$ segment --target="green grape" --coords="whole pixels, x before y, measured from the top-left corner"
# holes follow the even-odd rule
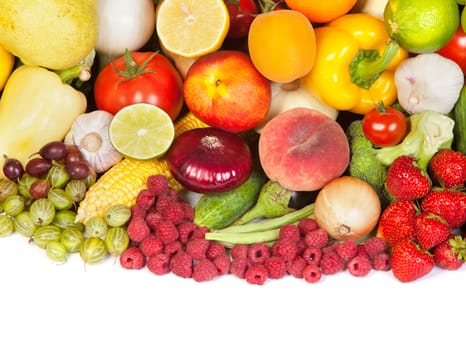
[[[90,237],[95,237],[104,238],[107,233],[108,229],[108,225],[103,217],[96,216],[92,216],[94,217],[89,218],[85,225],[85,234]]]
[[[39,226],[48,225],[53,221],[56,212],[54,204],[50,200],[46,198],[39,198],[32,202],[29,209],[32,218],[34,223]]]
[[[108,231],[105,240],[106,247],[109,253],[113,255],[119,256],[125,251],[129,244],[130,239],[128,233],[126,229],[122,227],[111,227]]]
[[[6,178],[1,178],[0,181],[0,201],[3,201],[9,197],[18,193],[18,185],[13,181]]]
[[[16,194],[7,198],[3,203],[3,210],[6,214],[11,216],[15,216],[19,214],[24,210],[25,206],[25,201],[24,197],[18,194]]]
[[[21,178],[18,183],[18,193],[20,194],[27,199],[31,199],[31,195],[29,191],[30,187],[34,182],[38,180],[38,178],[25,173]]]
[[[68,253],[68,252],[65,246],[62,242],[58,241],[52,241],[48,242],[45,249],[46,255],[48,258],[55,262],[61,263],[65,263],[67,259]]]
[[[52,224],[53,224],[63,229],[68,228],[75,228],[83,232],[84,228],[84,227],[83,223],[77,222],[76,221],[76,215],[77,215],[75,211],[68,209],[64,209],[56,211],[55,216],[52,222]]]
[[[59,227],[51,225],[45,225],[37,228],[34,232],[32,238],[34,244],[41,248],[45,249],[48,243],[52,241],[58,241],[60,238],[61,233],[61,229]]]
[[[14,227],[15,231],[26,237],[31,237],[37,228],[37,226],[34,222],[31,216],[29,211],[24,211],[14,217]]]
[[[82,260],[83,260],[85,264],[96,264],[104,260],[108,256],[108,252],[106,248],[105,243],[101,238],[95,237],[89,237],[85,238],[80,248],[80,256]]]
[[[112,227],[122,226],[130,219],[131,215],[131,210],[129,206],[122,204],[114,204],[107,208],[104,215],[105,220],[108,225]]]
[[[79,252],[80,248],[81,245],[84,240],[84,235],[82,231],[76,228],[65,228],[62,232],[60,237],[60,241],[66,248],[69,253],[75,253]]]
[[[84,199],[87,189],[86,183],[82,180],[78,180],[74,179],[69,181],[65,188],[65,190],[75,203],[78,203]]]
[[[6,215],[0,215],[0,237],[4,237],[9,235],[13,233],[14,231],[14,225],[13,220],[10,216]]]
[[[48,173],[47,176],[51,184],[52,189],[53,188],[61,188],[65,187],[68,182],[69,180],[70,182],[70,176],[66,171],[64,165],[57,163],[55,163],[51,168]]]
[[[54,205],[57,210],[68,209],[72,207],[74,203],[72,198],[71,197],[64,189],[60,188],[52,188],[49,192],[47,196],[47,197]]]

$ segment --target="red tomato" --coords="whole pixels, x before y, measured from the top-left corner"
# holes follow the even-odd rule
[[[132,52],[116,59],[107,64],[98,75],[94,87],[94,95],[96,106],[99,109],[107,111],[112,114],[116,114],[120,109],[128,105],[139,103],[147,103],[155,105],[159,107],[169,114],[172,120],[176,119],[182,109],[184,101],[183,94],[183,81],[180,74],[170,60],[160,53],[148,52]]]
[[[437,53],[456,62],[461,68],[464,74],[466,74],[466,34],[462,28],[461,23],[456,32],[450,40],[444,47],[437,51]]]
[[[370,142],[375,146],[384,147],[393,146],[401,142],[407,133],[408,125],[405,115],[397,109],[392,107],[386,107],[381,104],[374,108],[364,115],[362,122],[362,128],[365,135]]]
[[[251,23],[254,18],[254,14],[258,14],[258,8],[253,0],[224,0],[229,12],[230,18],[230,26],[229,31],[227,35],[230,38],[242,38],[247,36]]]

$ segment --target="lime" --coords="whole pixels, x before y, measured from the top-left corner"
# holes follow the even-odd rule
[[[434,52],[438,50],[448,43],[455,33],[458,27],[460,19],[460,12],[456,0],[389,0],[385,8],[384,17],[386,28],[391,38],[399,42],[401,46],[411,53],[425,53]]]
[[[165,153],[171,145],[175,136],[174,129],[174,125],[169,115],[160,108],[154,105],[143,103],[137,103],[125,107],[118,111],[114,116],[109,127],[109,138],[111,143],[116,150],[126,157],[141,160],[146,160],[159,157]]]

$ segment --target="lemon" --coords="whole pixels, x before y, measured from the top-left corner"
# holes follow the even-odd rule
[[[457,29],[459,24],[460,16],[459,8],[456,0],[389,0],[385,8],[384,17],[386,28],[391,38],[399,42],[401,46],[411,53],[425,53],[434,52],[446,45],[453,36]]]
[[[175,136],[174,125],[169,115],[162,109],[154,105],[143,103],[137,103],[125,107],[118,111],[114,116],[109,126],[109,139],[114,148],[124,156],[130,158],[141,160],[146,160],[160,157],[170,148]]]
[[[199,57],[208,53],[214,52],[220,48],[228,32],[230,24],[230,19],[228,10],[223,0],[204,0],[200,1],[174,0],[164,0],[157,6],[156,17],[156,33],[162,46],[168,51],[174,54],[185,57]]]

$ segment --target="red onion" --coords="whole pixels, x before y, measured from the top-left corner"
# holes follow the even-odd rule
[[[253,163],[251,151],[247,143],[237,134],[212,127],[188,130],[175,139],[167,154],[167,158],[170,170],[176,180],[188,190],[200,193],[217,193],[232,190],[247,180],[252,171]]]

